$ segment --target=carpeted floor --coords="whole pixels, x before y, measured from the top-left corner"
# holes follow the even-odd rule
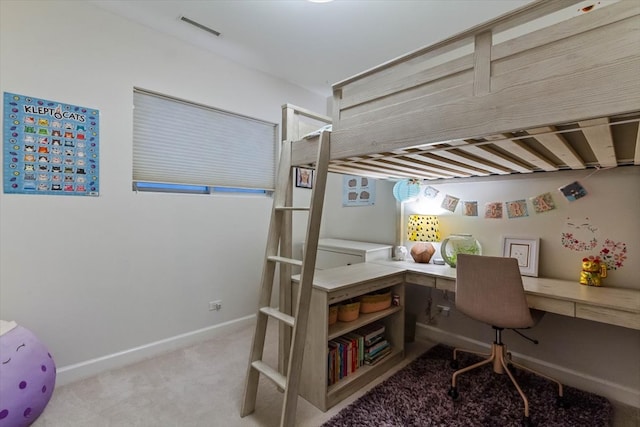
[[[438,344],[382,383],[378,385],[326,422],[322,427],[384,426],[389,427],[426,426],[489,426],[494,427],[520,426],[524,412],[523,402],[507,375],[495,375],[490,365],[462,374],[457,385],[461,397],[455,402],[447,395],[453,371],[449,365],[452,353],[452,348]],[[568,408],[561,408],[556,405],[557,387],[554,383],[524,371],[515,369],[513,373],[529,400],[531,418],[535,426],[543,427],[588,427],[609,426],[612,415],[612,406],[605,398],[565,386],[564,393]],[[459,357],[460,367],[464,367],[481,360],[478,356],[461,353]]]

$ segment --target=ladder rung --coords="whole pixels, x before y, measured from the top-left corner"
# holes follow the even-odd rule
[[[277,319],[283,322],[292,327],[294,326],[295,322],[295,318],[282,312],[278,309],[270,307],[262,307],[259,311],[267,315]]]
[[[274,209],[278,210],[287,211],[310,211],[310,207],[298,207],[282,206],[278,206]]]
[[[252,367],[258,371],[263,374],[277,385],[281,389],[286,390],[286,377],[274,369],[264,362],[260,360],[257,361],[252,362]]]
[[[269,256],[266,258],[270,261],[275,262],[279,262],[297,266],[302,266],[302,261],[300,260],[283,257],[277,256]]]

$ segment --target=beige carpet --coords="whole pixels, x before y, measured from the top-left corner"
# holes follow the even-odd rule
[[[262,426],[278,426],[283,395],[266,379],[260,381],[256,411],[251,415],[241,419],[239,415],[253,326],[240,327],[224,336],[113,371],[57,388],[48,406],[33,427],[72,427],[129,426],[151,427]],[[298,426],[319,426],[361,395],[431,347],[434,343],[418,340],[407,345],[407,356],[402,364],[372,384],[324,413],[301,398],[298,402],[297,414]],[[614,404],[614,427],[640,427],[640,410]],[[275,366],[277,342],[277,328],[270,325],[265,352],[265,360]]]

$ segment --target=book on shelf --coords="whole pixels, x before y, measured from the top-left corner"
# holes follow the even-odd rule
[[[370,365],[375,363],[390,351],[390,343],[384,338],[385,325],[381,323],[374,323],[362,327],[358,329],[335,338],[328,342],[327,359],[327,384],[330,385],[334,384],[341,379],[356,372],[358,368],[366,364]]]
[[[365,358],[364,364],[368,365],[374,365],[384,358],[392,352],[392,350],[391,346],[387,346],[382,350],[380,351],[370,358]]]
[[[374,356],[377,353],[386,348],[390,345],[388,341],[385,339],[365,349],[365,358],[369,357],[370,358]]]
[[[374,339],[378,336],[383,334],[385,331],[385,325],[381,323],[374,323],[363,326],[354,332],[358,333],[364,337],[365,342],[370,341]]]

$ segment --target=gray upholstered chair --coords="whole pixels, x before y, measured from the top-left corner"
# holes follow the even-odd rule
[[[512,365],[548,379],[558,384],[558,405],[564,405],[562,384],[554,379],[513,362],[502,341],[502,330],[511,329],[523,335],[515,329],[531,328],[544,313],[536,310],[530,310],[527,303],[517,260],[513,258],[494,257],[460,254],[457,257],[457,272],[455,305],[457,310],[474,319],[491,325],[495,331],[495,340],[492,345],[490,355],[468,350],[454,349],[453,354],[452,367],[458,369],[457,353],[461,351],[488,356],[485,360],[455,371],[452,377],[452,383],[449,394],[454,400],[458,398],[457,380],[459,375],[487,364],[492,364],[494,372],[501,374],[506,373],[513,383],[524,402],[524,412],[523,425],[527,426],[531,425],[528,400],[507,365]],[[535,340],[525,337],[533,342],[537,344]]]

